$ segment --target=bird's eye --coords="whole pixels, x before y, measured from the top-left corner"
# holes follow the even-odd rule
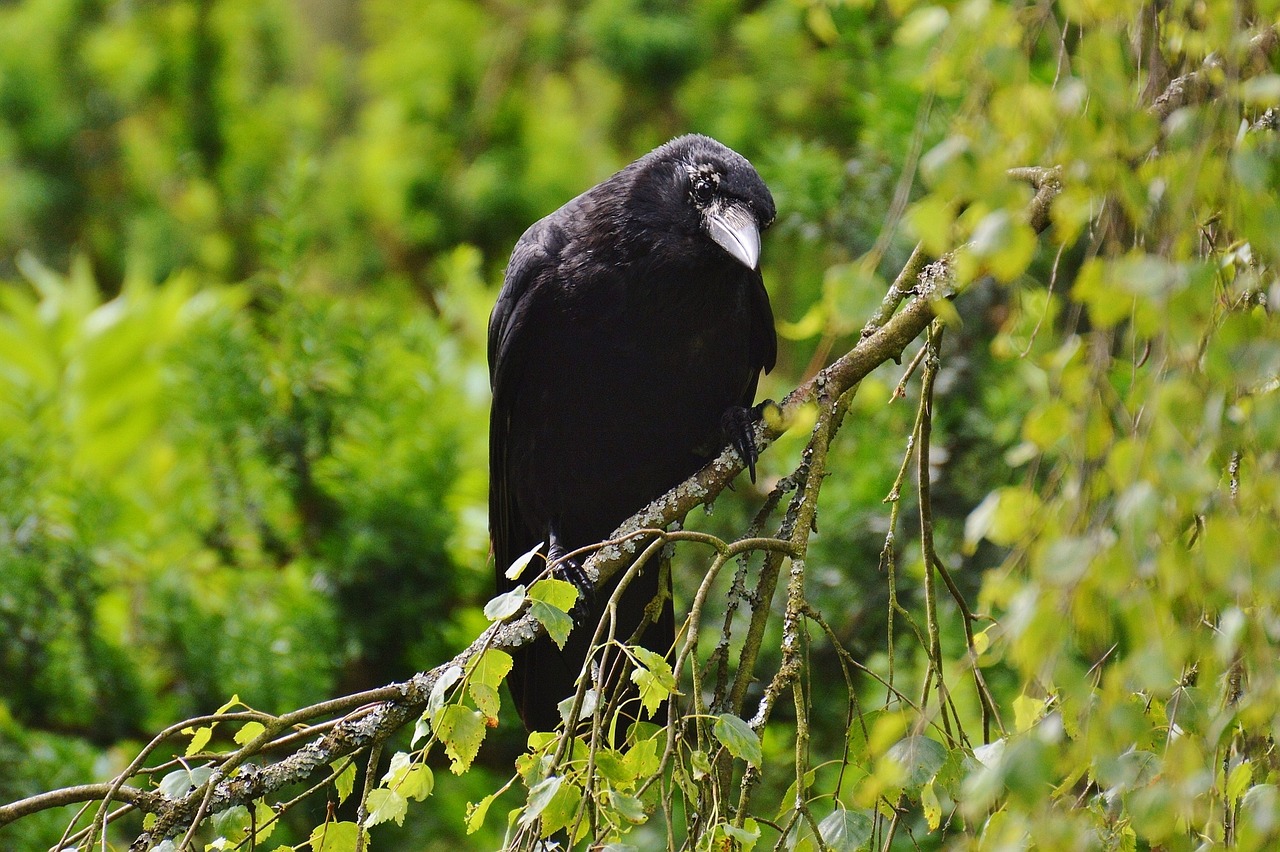
[[[696,174],[691,181],[691,194],[694,201],[700,206],[706,205],[710,202],[716,188],[717,182],[713,175],[703,174]]]

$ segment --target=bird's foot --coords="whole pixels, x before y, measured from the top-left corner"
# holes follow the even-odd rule
[[[767,405],[775,405],[770,401],[766,400],[751,408],[736,406],[726,409],[721,419],[721,429],[725,438],[738,454],[748,468],[750,479],[754,484],[756,477],[756,463],[759,453],[756,443],[756,426],[762,419],[764,410]]]
[[[584,570],[580,560],[569,556],[557,539],[553,534],[548,556],[552,576],[572,584],[578,590],[578,599],[568,614],[576,621],[595,609],[595,584]]]

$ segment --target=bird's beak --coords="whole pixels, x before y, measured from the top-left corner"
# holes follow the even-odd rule
[[[715,205],[705,213],[705,227],[713,241],[746,267],[753,270],[758,266],[760,254],[760,234],[758,224],[754,215],[746,205],[738,202],[730,202],[726,204]]]

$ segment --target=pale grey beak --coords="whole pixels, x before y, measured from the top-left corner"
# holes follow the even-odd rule
[[[731,202],[726,204],[716,204],[706,211],[704,221],[705,228],[713,240],[734,258],[750,269],[756,269],[759,263],[760,251],[760,232],[755,216],[745,204]]]

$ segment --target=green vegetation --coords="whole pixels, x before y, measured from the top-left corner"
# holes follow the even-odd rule
[[[709,569],[716,568],[685,664],[630,651],[649,708],[675,690],[699,716],[669,751],[667,730],[642,722],[626,744],[524,734],[504,698],[504,654],[494,648],[434,677],[400,731],[310,779],[209,815],[188,848],[354,851],[363,822],[376,849],[489,849],[557,831],[623,848],[772,849],[1270,849],[1280,842],[1280,668],[1280,331],[1270,310],[1280,298],[1280,2],[860,2],[856,0],[596,0],[575,4],[465,0],[186,0],[134,4],[22,0],[0,7],[0,848],[33,851],[57,844],[85,799],[6,823],[4,804],[56,789],[114,780],[162,729],[179,724],[127,782],[141,811],[202,788],[219,757],[241,749],[260,773],[290,750],[257,751],[289,711],[403,680],[447,662],[521,600],[493,601],[486,535],[486,318],[510,247],[528,224],[639,154],[683,131],[707,132],[752,159],[781,211],[763,249],[783,350],[761,393],[777,400],[854,345],[901,269],[944,256],[955,298],[908,302],[932,328],[840,400],[816,398],[762,457],[759,486],[740,480],[674,537],[677,613],[688,613]],[[527,590],[540,622],[563,631],[573,590],[548,580]],[[778,511],[752,533],[772,540],[739,564],[714,548],[743,538],[767,494],[780,484]],[[134,809],[106,832],[119,849],[154,824]],[[87,828],[104,795],[98,791],[71,833]]]

